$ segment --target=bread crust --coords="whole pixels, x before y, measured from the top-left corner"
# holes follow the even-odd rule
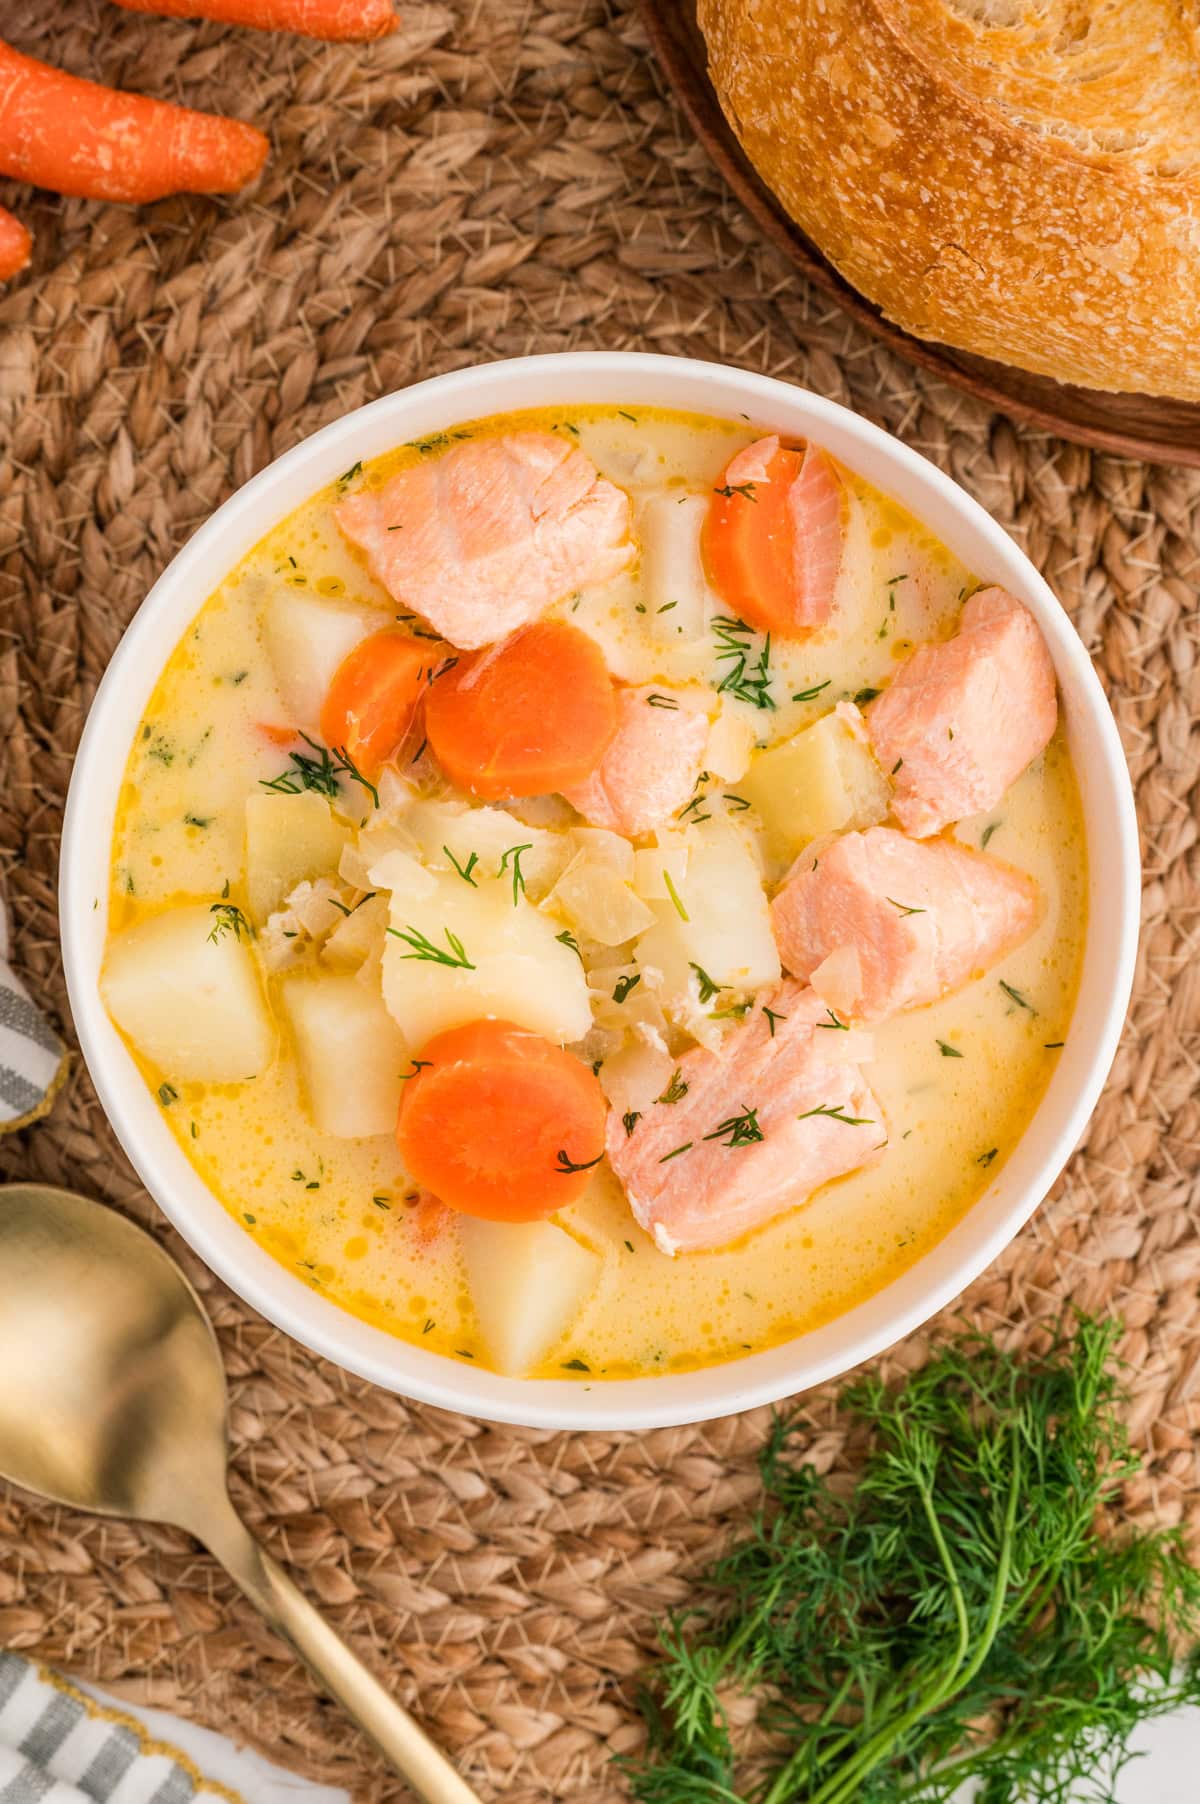
[[[798,224],[852,285],[912,334],[1088,387],[1200,399],[1200,74],[1195,24],[1173,0],[1097,0],[989,0],[956,0],[983,18],[966,16],[947,0],[697,0],[714,86],[727,117],[749,158]]]

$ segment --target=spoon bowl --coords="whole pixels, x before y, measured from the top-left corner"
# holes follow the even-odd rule
[[[0,1475],[61,1504],[97,1513],[169,1523],[190,1532],[213,1552],[244,1591],[427,1804],[479,1804],[477,1795],[255,1541],[234,1511],[227,1492],[227,1392],[217,1341],[199,1298],[178,1266],[150,1235],[112,1210],[73,1192],[21,1184],[0,1187],[0,1458]]]
[[[215,1336],[191,1283],[158,1243],[122,1216],[70,1192],[18,1184],[0,1191],[0,1262],[4,1299],[0,1312],[0,1367],[8,1377],[0,1392],[0,1470],[12,1481],[67,1505],[92,1512],[166,1522],[200,1533],[204,1499],[225,1491],[227,1402],[224,1375]]]

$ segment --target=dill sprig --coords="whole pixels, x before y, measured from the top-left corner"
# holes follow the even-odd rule
[[[232,933],[235,939],[240,941],[244,934],[248,940],[254,938],[254,929],[240,908],[235,904],[225,901],[211,904],[209,912],[216,918],[207,937],[210,942],[216,943],[228,933]]]
[[[526,883],[520,865],[520,860],[523,853],[532,849],[532,841],[508,848],[502,855],[497,874],[497,878],[501,877],[509,867],[511,859],[512,897],[514,908],[518,903],[521,895],[525,893]]]
[[[699,986],[699,1001],[702,1005],[717,996],[720,992],[723,986],[712,979],[706,971],[697,963],[689,960],[689,969],[695,973]]]
[[[344,775],[364,788],[370,794],[375,809],[381,805],[377,786],[365,777],[345,748],[327,748],[300,731],[299,736],[316,756],[294,751],[288,754],[291,768],[272,779],[260,779],[260,785],[273,792],[294,795],[311,789],[334,800],[339,795],[339,778]]]
[[[711,623],[717,646],[715,656],[718,664],[724,663],[728,666],[717,685],[718,693],[729,693],[762,710],[775,710],[776,704],[770,692],[772,676],[770,668],[770,634],[763,640],[756,659],[751,660],[757,636],[753,628],[739,618],[718,615]]]
[[[744,1106],[742,1112],[723,1121],[712,1131],[703,1136],[705,1141],[723,1140],[730,1149],[763,1141],[765,1136],[757,1120],[758,1109]]]
[[[798,1412],[776,1420],[760,1460],[766,1497],[748,1532],[706,1574],[703,1600],[661,1630],[662,1657],[644,1701],[651,1735],[648,1758],[631,1773],[633,1794],[643,1804],[945,1804],[964,1787],[987,1804],[1111,1804],[1132,1732],[1144,1718],[1200,1701],[1200,1578],[1177,1531],[1147,1531],[1120,1524],[1120,1489],[1140,1472],[1118,1413],[1125,1396],[1109,1368],[1118,1325],[1079,1319],[1071,1345],[1058,1333],[1046,1354],[1020,1356],[977,1334],[956,1338],[894,1390],[872,1376],[843,1391],[842,1404],[868,1443],[855,1487],[837,1490],[803,1458],[809,1430]],[[721,1701],[739,1691],[754,1693],[771,1753],[744,1759]]]
[[[410,925],[405,929],[398,929],[389,926],[386,930],[389,935],[396,937],[409,946],[410,950],[401,956],[406,959],[418,959],[446,966],[474,970],[475,966],[466,955],[462,940],[448,928],[442,929],[449,951],[439,947],[421,931]]]

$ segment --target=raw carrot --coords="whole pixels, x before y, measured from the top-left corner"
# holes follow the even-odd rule
[[[16,217],[0,207],[0,281],[8,280],[28,264],[31,250],[31,237],[28,231]]]
[[[390,0],[115,0],[124,9],[177,18],[200,18],[262,29],[290,31],[323,39],[365,41],[379,38],[393,31],[399,23]]]
[[[456,667],[432,686],[425,710],[430,747],[446,775],[459,786],[486,800],[551,792],[583,782],[596,769],[616,730],[615,691],[600,650],[583,632],[564,621],[542,621],[525,628],[500,645],[461,659]]]
[[[793,637],[825,622],[831,612],[844,535],[842,486],[828,457],[814,446],[799,450],[780,446],[776,439],[766,439],[735,456],[713,495],[702,530],[702,552],[709,580],[733,615],[762,631]]]
[[[0,43],[0,173],[67,195],[140,203],[178,192],[220,193],[237,191],[259,173],[269,148],[265,136],[247,123],[189,110],[143,96],[114,90],[65,73]]]
[[[369,774],[377,769],[398,749],[413,724],[424,690],[444,661],[445,648],[387,628],[368,637],[355,646],[335,672],[320,715],[321,736],[329,747],[344,748],[353,760]]]
[[[417,1073],[405,1082],[396,1133],[401,1156],[409,1176],[451,1208],[490,1220],[525,1221],[547,1216],[578,1198],[605,1146],[606,1103],[597,1078],[586,1064],[539,1035],[502,1020],[482,1019],[437,1035],[420,1050]]]

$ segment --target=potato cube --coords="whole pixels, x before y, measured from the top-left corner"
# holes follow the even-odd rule
[[[675,897],[649,900],[658,920],[637,942],[638,964],[662,971],[664,998],[677,1003],[687,995],[693,965],[700,967],[715,985],[748,992],[780,978],[780,965],[758,862],[748,840],[729,824],[716,817],[694,832],[685,874],[675,885]]]
[[[402,1086],[402,1073],[410,1061],[404,1039],[379,996],[347,975],[290,978],[280,986],[283,1005],[292,1028],[307,1106],[318,1130],[343,1139],[390,1134],[395,1129]]]
[[[277,1035],[263,998],[254,953],[245,929],[236,934],[206,902],[171,908],[143,920],[116,936],[109,947],[100,988],[111,1016],[141,1054],[169,1076],[182,1081],[233,1082],[256,1076],[272,1062]]]
[[[649,627],[659,639],[674,643],[697,640],[706,632],[709,613],[717,610],[704,573],[700,548],[700,534],[709,506],[709,496],[670,493],[652,496],[641,505],[638,522],[641,541],[641,573]]]
[[[301,881],[322,876],[335,877],[350,831],[335,819],[326,798],[312,791],[291,795],[263,791],[247,797],[245,805],[246,833],[246,873],[248,912],[256,925],[261,925]]]
[[[890,786],[868,747],[859,712],[853,704],[843,703],[822,719],[754,759],[747,774],[739,781],[739,791],[752,805],[766,829],[768,847],[774,857],[789,862],[812,840],[826,833],[865,828],[882,820],[889,810]]]
[[[493,1364],[503,1373],[518,1377],[543,1360],[568,1331],[598,1282],[602,1260],[552,1221],[506,1223],[461,1217],[461,1239],[466,1269],[482,1337]]]
[[[482,880],[474,888],[452,873],[432,872],[433,893],[398,892],[392,896],[390,928],[383,959],[384,1000],[414,1051],[439,1031],[487,1016],[503,1018],[563,1044],[583,1038],[592,1024],[585,973],[577,953],[558,937],[564,930],[520,896],[515,905],[509,880]]]
[[[391,624],[391,616],[380,611],[323,598],[281,586],[272,592],[264,611],[265,640],[284,706],[293,721],[309,735],[319,736],[321,708],[334,673],[353,647],[369,634]]]

